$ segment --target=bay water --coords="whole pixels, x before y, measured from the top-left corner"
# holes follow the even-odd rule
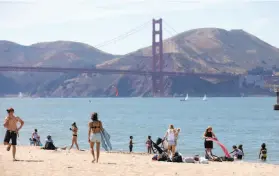
[[[268,151],[268,162],[273,163],[279,163],[279,111],[274,111],[273,106],[276,98],[268,97],[240,98],[208,98],[206,102],[199,98],[193,98],[189,97],[188,101],[182,101],[178,98],[0,98],[0,122],[2,123],[6,114],[6,109],[12,106],[15,110],[15,114],[22,118],[26,123],[20,132],[20,136],[18,140],[19,145],[29,145],[29,140],[34,129],[37,128],[43,142],[47,135],[51,135],[56,145],[60,147],[66,146],[70,146],[72,134],[69,129],[72,123],[76,122],[79,129],[78,138],[78,142],[81,149],[89,149],[88,138],[88,124],[92,112],[97,112],[106,130],[110,133],[113,150],[122,151],[128,151],[129,141],[129,136],[134,136],[134,152],[145,152],[147,136],[150,135],[155,142],[158,137],[163,137],[169,125],[173,124],[175,128],[181,128],[181,132],[179,136],[178,147],[179,152],[185,156],[204,155],[204,141],[201,137],[208,126],[212,126],[215,133],[219,141],[227,147],[229,151],[232,150],[232,145],[243,144],[246,161],[258,162],[258,156],[261,144],[266,143]],[[224,155],[219,146],[215,143],[213,153],[219,156]],[[2,125],[0,131],[0,137],[3,141],[5,130]]]

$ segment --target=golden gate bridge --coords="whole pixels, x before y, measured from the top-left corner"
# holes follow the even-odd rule
[[[41,67],[19,66],[0,66],[0,71],[13,72],[56,72],[67,73],[71,72],[80,73],[88,73],[111,74],[128,74],[133,75],[152,76],[152,82],[153,96],[164,96],[164,76],[193,76],[211,78],[224,79],[228,80],[237,78],[242,75],[240,75],[225,73],[209,73],[183,72],[168,72],[164,71],[163,47],[163,30],[162,19],[157,20],[153,19],[152,22],[152,70],[148,71],[136,70],[126,70],[114,69],[92,68],[72,68],[50,67]],[[127,35],[132,35],[129,33],[123,37],[127,37]],[[118,38],[112,39],[117,40]]]

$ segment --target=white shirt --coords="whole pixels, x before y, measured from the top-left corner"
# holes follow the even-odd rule
[[[167,132],[167,137],[168,141],[175,141],[175,133],[173,129],[168,129]]]

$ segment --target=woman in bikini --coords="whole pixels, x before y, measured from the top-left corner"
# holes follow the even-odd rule
[[[79,150],[79,147],[77,143],[77,135],[78,129],[75,122],[72,124],[72,128],[69,129],[73,132],[72,139],[72,144],[69,150],[73,147],[74,143],[75,144],[77,149]]]
[[[89,127],[88,134],[88,141],[90,144],[91,152],[93,157],[93,161],[91,162],[95,162],[94,145],[96,143],[97,162],[98,163],[100,152],[101,135],[101,131],[103,130],[102,122],[98,120],[98,115],[97,113],[93,113],[91,117],[92,122],[89,122],[88,127]]]

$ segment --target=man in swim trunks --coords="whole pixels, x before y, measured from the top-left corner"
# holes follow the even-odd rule
[[[8,145],[7,150],[8,152],[10,149],[12,145],[12,148],[13,160],[16,161],[15,157],[16,153],[16,149],[18,133],[20,129],[21,129],[24,124],[24,121],[18,117],[14,115],[14,109],[12,108],[8,108],[10,109],[7,109],[8,116],[5,118],[4,123],[4,127],[7,129],[4,140],[4,145]],[[18,121],[20,123],[20,127],[18,129],[17,125]],[[10,144],[10,140],[12,141]]]

